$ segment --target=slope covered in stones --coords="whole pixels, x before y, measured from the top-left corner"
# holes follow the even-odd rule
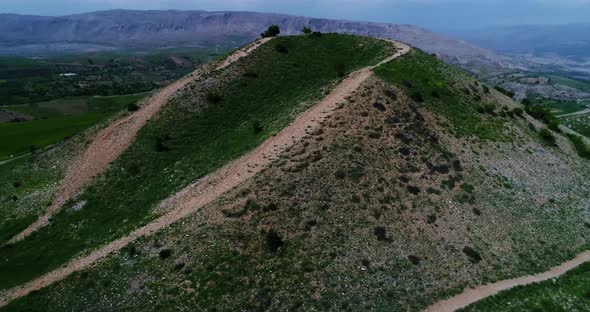
[[[12,288],[54,269],[74,258],[125,235],[132,230],[153,220],[164,212],[158,209],[160,202],[184,187],[247,152],[284,127],[301,111],[306,109],[343,76],[356,69],[377,63],[382,59],[393,54],[394,47],[388,42],[372,39],[342,35],[315,36],[279,38],[262,46],[250,55],[225,68],[206,71],[181,91],[153,118],[141,129],[131,146],[101,174],[65,204],[63,209],[50,219],[49,225],[23,240],[0,247],[0,289]]]
[[[589,162],[579,156],[570,141],[523,112],[519,105],[459,70],[419,51],[414,51],[383,66],[321,126],[291,148],[262,173],[186,219],[157,234],[138,241],[93,268],[74,275],[64,281],[11,303],[4,310],[93,310],[116,309],[143,310],[269,310],[418,310],[463,288],[497,280],[543,271],[590,247]]]

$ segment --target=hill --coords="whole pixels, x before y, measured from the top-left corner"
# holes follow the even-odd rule
[[[226,68],[213,63],[197,73],[138,133],[134,141],[108,168],[70,198],[45,227],[21,241],[0,246],[0,303],[4,311],[63,310],[419,310],[468,286],[539,272],[566,260],[590,247],[589,209],[590,164],[586,142],[575,134],[568,134],[533,111],[525,112],[520,104],[435,57],[402,44],[347,35],[319,34],[271,39]],[[0,229],[5,241],[44,209],[55,193],[58,173],[42,180],[36,177],[47,170],[67,167],[98,129],[92,129],[37,157],[2,168],[2,213],[12,216]]]
[[[299,34],[304,25],[321,32],[334,32],[393,39],[409,43],[431,53],[437,53],[447,60],[459,64],[477,63],[496,66],[519,67],[523,65],[484,49],[413,26],[325,19],[252,12],[161,11],[140,11],[115,10],[59,17],[27,16],[8,14],[0,15],[0,54],[36,55],[58,51],[89,51],[147,47],[208,45],[232,42],[238,46],[257,38],[261,30],[272,24],[278,24],[285,35]]]

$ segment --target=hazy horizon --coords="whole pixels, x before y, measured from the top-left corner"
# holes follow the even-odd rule
[[[485,0],[476,2],[464,0],[397,0],[393,1],[377,0],[345,0],[341,1],[329,0],[274,1],[264,0],[209,0],[201,1],[179,0],[89,0],[82,1],[60,0],[40,3],[36,0],[5,0],[0,5],[0,13],[9,13],[52,16],[57,16],[117,9],[150,10],[194,10],[217,11],[250,11],[307,16],[311,17],[356,20],[402,24],[410,24],[437,30],[472,29],[499,26],[542,24],[568,24],[585,23],[590,15],[590,0],[567,0],[563,1],[531,0],[499,1]]]

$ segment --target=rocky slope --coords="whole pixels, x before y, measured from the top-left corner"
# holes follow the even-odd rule
[[[416,311],[467,286],[543,271],[590,247],[590,163],[579,155],[565,135],[551,130],[522,111],[522,106],[456,68],[416,49],[404,56],[374,69],[374,74],[304,137],[296,141],[258,174],[182,220],[153,235],[139,239],[101,263],[6,306],[6,311],[39,310],[132,310],[151,311],[174,310],[211,310],[284,311],[289,310]],[[98,204],[115,202],[122,191],[128,197],[116,209],[132,206],[150,192],[159,191],[201,176],[191,167],[220,159],[194,156],[200,144],[209,142],[224,153],[255,134],[251,146],[262,142],[261,134],[270,137],[280,121],[275,111],[267,111],[271,105],[284,106],[274,97],[279,90],[299,104],[277,111],[290,114],[303,111],[322,96],[310,86],[330,87],[320,82],[309,83],[322,73],[334,78],[338,66],[326,68],[322,58],[332,58],[331,47],[346,40],[358,47],[345,55],[356,53],[363,46],[374,59],[385,52],[380,44],[369,41],[327,35],[322,50],[314,37],[277,39],[225,71],[200,79],[181,91],[143,135],[170,135],[142,141],[129,154],[80,199],[96,200],[79,211],[69,208],[53,225],[65,229],[59,238],[82,237],[95,217],[68,221],[69,215],[82,215],[93,209],[105,214]],[[0,251],[4,275],[24,261],[43,261],[12,256],[37,246],[25,243]],[[221,122],[220,128],[235,125],[246,136],[227,139],[225,131],[198,138]],[[299,66],[303,60],[318,68],[308,75],[285,77],[308,67]],[[199,128],[193,128],[212,109],[222,118],[212,123],[209,117]],[[99,198],[95,194],[115,182],[118,189]],[[111,232],[128,225],[127,217],[116,219]],[[210,90],[223,95],[218,101],[206,102]],[[97,243],[95,230],[82,244]],[[43,245],[52,240],[50,235],[36,239]],[[153,206],[153,213],[168,209],[166,205]],[[256,98],[247,97],[243,91],[260,92]],[[246,102],[252,104],[228,120]],[[153,180],[143,172],[153,169]],[[145,182],[134,178],[143,173]],[[180,125],[192,128],[175,130]]]

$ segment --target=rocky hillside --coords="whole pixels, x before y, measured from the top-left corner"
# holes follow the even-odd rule
[[[298,34],[304,26],[311,26],[315,31],[346,33],[399,40],[410,44],[431,53],[437,53],[445,59],[458,64],[472,63],[513,67],[522,65],[510,59],[461,41],[442,36],[414,26],[324,19],[251,12],[160,11],[135,11],[117,10],[59,17],[23,16],[19,15],[0,15],[0,54],[39,54],[58,51],[81,51],[110,50],[123,47],[159,47],[169,45],[191,45],[233,42],[236,46],[255,39],[268,25],[279,24],[284,35]]]
[[[468,286],[542,271],[590,247],[590,167],[588,147],[583,142],[529,116],[521,105],[434,56],[415,50],[379,67],[318,123],[253,177],[165,230],[136,240],[98,264],[4,306],[3,311],[202,310],[286,311],[290,310],[417,311]],[[60,265],[68,258],[82,254],[150,221],[170,207],[161,200],[264,141],[327,94],[342,77],[363,66],[372,65],[395,51],[382,41],[338,35],[277,38],[224,71],[211,72],[184,88],[170,104],[141,131],[136,141],[107,172],[67,204],[46,229],[24,241],[0,248],[0,289],[7,290]],[[31,198],[34,194],[20,194],[19,198]],[[244,168],[258,170],[253,162]],[[200,183],[215,183],[203,177]]]

